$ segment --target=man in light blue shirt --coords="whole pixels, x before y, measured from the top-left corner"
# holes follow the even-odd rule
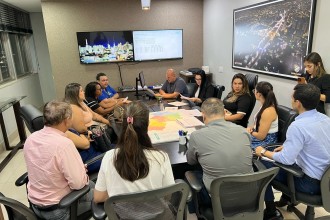
[[[320,99],[320,90],[315,86],[311,84],[299,84],[294,87],[294,92],[292,96],[292,108],[300,114],[289,127],[286,136],[286,140],[283,145],[275,149],[274,152],[268,151],[260,146],[256,148],[256,155],[260,156],[264,156],[286,165],[291,165],[295,164],[301,168],[305,175],[302,178],[294,177],[296,190],[302,192],[312,194],[320,194],[320,181],[324,172],[330,164],[330,120],[327,116],[316,111],[316,108]],[[271,186],[269,185],[266,191],[265,197],[266,209],[265,214],[268,218],[263,219],[269,219],[273,216],[278,216],[279,212],[275,207],[274,198]],[[281,170],[275,178],[281,182],[286,183],[286,175],[285,171]],[[284,198],[279,201],[284,204]],[[272,166],[269,164],[264,164],[268,167]]]

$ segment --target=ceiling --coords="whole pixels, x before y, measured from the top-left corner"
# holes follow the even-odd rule
[[[41,0],[1,0],[15,6],[28,12],[42,12],[41,7]]]

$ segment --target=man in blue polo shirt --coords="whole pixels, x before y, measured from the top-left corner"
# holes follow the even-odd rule
[[[102,88],[102,92],[101,96],[98,97],[98,100],[101,101],[108,98],[118,99],[119,98],[119,94],[117,93],[115,89],[112,88],[109,84],[108,78],[105,73],[98,73],[96,77],[96,79],[100,84]]]
[[[259,145],[255,150],[256,155],[260,156],[264,156],[286,165],[292,165],[299,166],[305,174],[301,178],[294,177],[295,187],[297,191],[310,194],[320,194],[320,181],[326,169],[330,164],[330,118],[321,113],[317,112],[316,108],[320,99],[320,90],[315,86],[311,84],[299,84],[294,87],[294,92],[292,96],[292,108],[300,114],[288,128],[286,136],[286,140],[283,145],[275,149],[274,152],[268,151]],[[266,189],[265,199],[266,209],[264,213],[264,220],[269,219],[283,219],[279,211],[275,208],[274,197],[270,184]],[[287,182],[286,172],[281,169],[275,179],[284,183]],[[285,198],[283,195],[281,199],[276,206],[286,205]],[[268,168],[276,165],[264,162]]]

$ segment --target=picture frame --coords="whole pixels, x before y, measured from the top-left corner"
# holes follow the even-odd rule
[[[315,16],[316,0],[275,0],[263,2],[233,10],[233,35],[232,58],[232,68],[265,74],[273,76],[295,79],[304,74],[303,58],[311,51],[314,23]]]

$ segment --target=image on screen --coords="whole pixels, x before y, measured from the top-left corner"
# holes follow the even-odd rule
[[[133,31],[134,56],[136,61],[154,60],[171,59],[183,59],[183,29],[177,29],[175,30],[155,30]]]
[[[134,61],[133,38],[132,31],[105,31],[103,32],[77,32],[77,36],[78,46],[79,50],[80,62],[84,64],[100,63],[113,62],[117,62]]]

